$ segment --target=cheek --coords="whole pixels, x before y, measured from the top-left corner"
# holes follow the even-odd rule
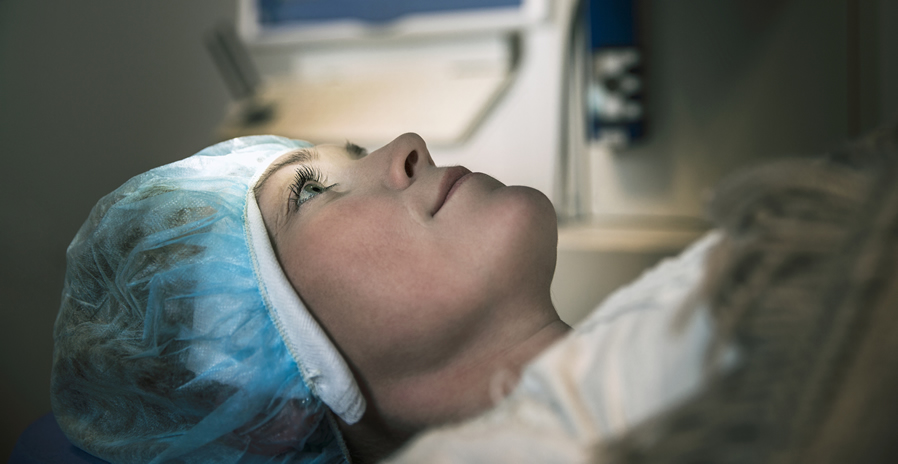
[[[400,206],[371,201],[357,201],[348,199],[323,210],[299,228],[285,264],[289,278],[303,299],[319,320],[337,340],[348,338],[358,339],[375,327],[393,327],[400,323],[406,308],[416,299],[415,294],[421,287],[409,281],[414,278],[415,262],[428,261],[427,256],[414,256],[432,247],[415,228],[420,226],[411,222],[407,214]]]
[[[429,225],[417,223],[401,204],[374,197],[342,199],[305,217],[280,251],[287,275],[305,303],[347,357],[363,371],[393,366],[431,363],[472,334],[471,327],[478,327],[495,300],[521,292],[521,288],[548,287],[554,262],[554,211],[547,199],[542,203],[530,197],[532,192],[509,189],[491,201],[477,207],[466,208],[450,221]],[[538,241],[546,242],[550,234],[546,259],[552,265],[534,266],[534,253],[540,254],[544,247],[533,245]],[[547,266],[548,277],[533,280],[532,271]]]

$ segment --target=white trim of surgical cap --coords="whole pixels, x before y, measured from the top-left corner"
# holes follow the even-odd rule
[[[246,229],[254,267],[260,282],[260,290],[271,317],[298,366],[310,390],[338,416],[348,424],[357,423],[366,409],[366,402],[346,362],[320,326],[307,309],[292,286],[279,263],[269,238],[253,189],[267,166],[260,168],[249,184],[246,201]]]

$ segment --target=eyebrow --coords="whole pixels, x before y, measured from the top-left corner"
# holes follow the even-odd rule
[[[297,149],[281,160],[273,164],[267,168],[253,188],[254,194],[258,197],[265,184],[272,175],[284,167],[289,165],[307,163],[317,160],[319,156],[314,147]]]
[[[368,155],[368,151],[364,148],[356,144],[346,140],[345,146],[345,150],[351,154],[356,158],[354,159],[359,159],[364,157]]]
[[[268,167],[265,172],[261,175],[259,180],[253,188],[254,194],[258,196],[269,178],[276,172],[286,166],[294,164],[301,164],[315,161],[320,157],[315,147],[299,148],[291,153],[284,159]],[[344,149],[356,159],[360,159],[368,155],[368,150],[350,141],[346,141]]]

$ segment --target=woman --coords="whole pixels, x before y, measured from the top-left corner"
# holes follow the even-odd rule
[[[421,137],[406,133],[370,155],[356,146],[323,145],[286,154],[275,160],[254,188],[273,248],[290,282],[346,358],[363,387],[370,408],[359,423],[342,427],[351,449],[366,449],[377,454],[389,451],[423,428],[471,416],[491,406],[489,383],[497,371],[517,372],[523,364],[568,330],[553,308],[548,291],[555,265],[556,230],[553,207],[544,195],[528,187],[506,187],[491,177],[459,167],[436,168]]]
[[[514,381],[497,384],[495,379],[513,379],[526,363],[569,330],[553,309],[548,291],[555,265],[556,226],[552,204],[535,189],[505,186],[490,177],[458,167],[436,168],[421,137],[408,133],[370,154],[352,144],[319,146],[273,137],[252,137],[220,143],[186,159],[137,176],[99,202],[69,248],[65,288],[56,327],[52,391],[53,411],[70,440],[82,449],[112,462],[337,462],[353,457],[358,461],[374,460],[391,452],[423,428],[472,416],[489,407]]]
[[[459,168],[436,168],[421,138],[409,133],[370,154],[352,144],[315,146],[274,137],[235,139],[136,177],[100,201],[70,247],[66,285],[54,337],[53,405],[58,421],[74,444],[114,462],[368,462],[387,456],[424,428],[456,422],[421,435],[392,462],[758,462],[786,457],[789,462],[895,461],[893,392],[896,384],[894,262],[898,216],[898,190],[895,183],[898,126],[892,125],[829,160],[782,163],[731,179],[712,205],[724,232],[714,232],[612,296],[572,332],[558,319],[549,296],[556,237],[553,209],[544,195]]]

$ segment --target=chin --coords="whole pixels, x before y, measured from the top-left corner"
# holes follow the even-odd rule
[[[546,286],[550,283],[556,264],[558,230],[555,209],[548,197],[536,189],[520,186],[513,186],[503,189],[496,212],[497,226],[501,228],[502,234],[500,246],[505,248],[506,256],[511,260],[507,264],[513,268],[519,266],[540,273],[546,280]]]
[[[547,240],[554,249],[557,245],[557,216],[553,205],[547,196],[540,191],[530,187],[520,186],[511,186],[506,188],[509,199],[509,204],[515,207],[515,211],[524,226],[529,226],[538,230]]]

